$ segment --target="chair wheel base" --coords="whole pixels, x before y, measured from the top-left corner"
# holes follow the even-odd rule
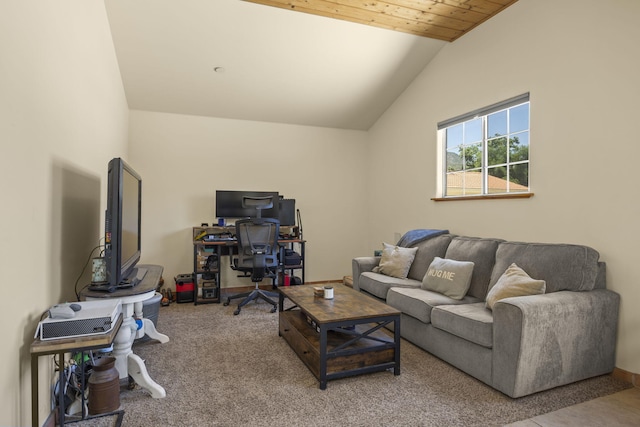
[[[232,313],[237,316],[240,312],[241,308],[250,302],[253,301],[263,300],[271,305],[270,313],[275,313],[278,308],[277,302],[270,298],[276,298],[279,296],[274,293],[263,291],[259,289],[256,282],[256,287],[253,291],[232,296],[227,298],[223,305],[227,307],[232,299],[240,298],[244,298],[238,305],[237,309]]]

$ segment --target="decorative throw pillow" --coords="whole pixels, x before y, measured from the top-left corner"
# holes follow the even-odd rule
[[[435,257],[428,269],[422,281],[422,288],[428,290],[440,293],[453,299],[460,300],[465,296],[470,286],[474,267],[474,263],[467,261],[460,261]]]
[[[523,270],[514,263],[512,263],[497,281],[487,294],[486,301],[486,307],[492,310],[495,303],[502,299],[511,297],[544,294],[546,290],[546,282],[542,280],[533,279]]]
[[[374,269],[375,272],[402,279],[406,278],[418,248],[406,248],[383,243],[383,250],[379,266]]]

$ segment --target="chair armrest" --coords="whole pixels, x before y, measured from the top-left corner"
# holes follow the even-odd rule
[[[359,291],[359,279],[361,274],[365,272],[369,272],[373,270],[379,264],[381,257],[377,256],[378,257],[358,257],[353,259],[352,262],[353,289]]]
[[[615,351],[620,297],[617,293],[603,288],[585,292],[563,291],[542,295],[508,298],[495,303],[493,311],[493,358],[492,381],[495,388],[512,397],[518,397],[610,372],[615,368]]]

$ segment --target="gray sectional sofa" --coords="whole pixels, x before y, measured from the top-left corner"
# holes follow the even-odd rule
[[[401,324],[402,337],[508,396],[516,398],[595,376],[610,373],[614,369],[619,303],[619,294],[606,289],[605,266],[594,249],[580,245],[512,242],[496,239],[466,237],[453,235],[445,231],[413,230],[414,240],[409,242],[403,237],[399,243],[409,248],[417,248],[406,278],[390,276],[377,271],[381,257],[362,257],[353,259],[353,288],[385,302],[402,311]],[[473,270],[467,292],[459,300],[428,289],[423,280],[436,257],[448,260],[473,262]],[[532,278],[544,282],[545,293],[500,299],[487,309],[486,298],[496,283],[503,282],[505,272],[514,263]]]

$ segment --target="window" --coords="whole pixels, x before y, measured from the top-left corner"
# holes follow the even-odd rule
[[[445,156],[443,174],[444,178],[443,197],[485,196],[500,194],[529,193],[529,93],[457,117],[438,124],[439,139],[443,144]]]

